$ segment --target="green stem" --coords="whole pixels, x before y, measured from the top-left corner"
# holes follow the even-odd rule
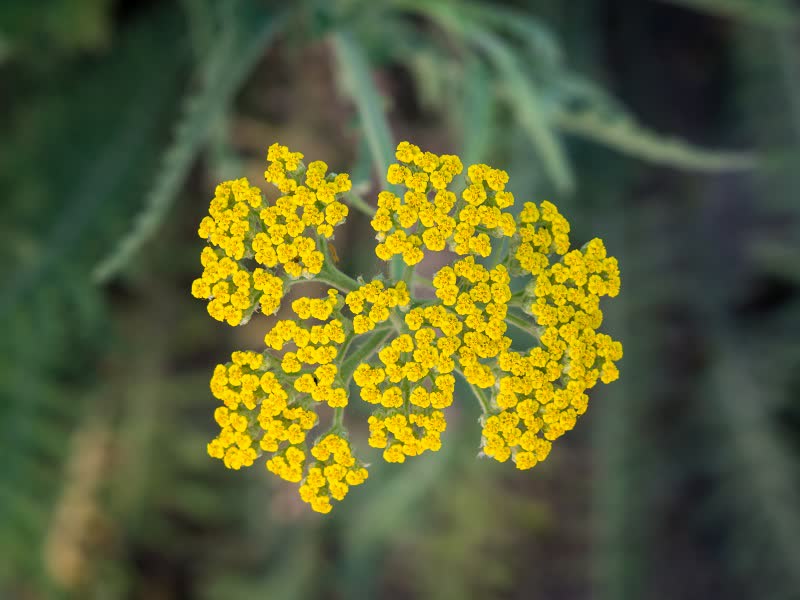
[[[403,397],[403,411],[408,415],[410,408],[410,381],[404,378],[400,385]]]
[[[334,265],[332,260],[326,255],[325,265],[322,270],[315,278],[315,280],[325,283],[337,288],[342,291],[349,292],[357,289],[361,286],[357,281],[341,271]]]
[[[403,260],[401,255],[394,255],[389,261],[389,275],[392,280],[397,281],[403,278],[404,266],[405,264]]]
[[[518,307],[523,308],[524,306],[525,291],[523,290],[514,294],[513,294],[509,301],[508,305],[514,307]]]
[[[430,279],[422,276],[415,272],[412,277],[412,285],[423,285],[433,289],[433,281]]]
[[[393,329],[389,327],[382,327],[366,334],[367,339],[343,361],[340,371],[341,377],[346,386],[349,384],[354,372],[358,366],[362,362],[372,356],[393,332]]]
[[[351,330],[346,336],[346,338],[343,343],[338,353],[338,355],[344,358],[351,344],[357,335]]]
[[[343,194],[343,199],[345,203],[367,216],[374,217],[376,212],[376,209],[367,203],[363,198],[351,191],[350,191]]]
[[[510,312],[508,312],[505,319],[507,323],[536,338],[539,339],[540,335],[530,321],[527,320],[522,317]]]
[[[413,281],[415,269],[413,265],[406,265],[402,273],[401,279],[406,283],[410,291],[411,283]]]
[[[286,278],[288,279],[284,279],[284,293],[294,286],[300,284],[307,282],[309,280],[301,279],[303,278],[297,279],[290,279]]]
[[[499,248],[493,248],[493,252],[488,259],[486,264],[487,268],[493,268],[499,264],[504,264],[505,260],[508,256],[508,238],[504,237],[499,240]]]
[[[467,384],[471,389],[477,400],[484,414],[488,414],[490,411],[490,402],[483,389],[469,383],[463,373],[460,369],[456,368],[455,371]]]
[[[390,315],[390,319],[394,328],[398,334],[402,334],[404,327],[404,321],[397,312],[393,310]]]
[[[479,403],[484,414],[489,414],[489,400],[486,395],[484,390],[476,386],[472,386],[473,392],[478,400]]]
[[[343,423],[344,407],[338,407],[334,410],[332,424],[332,429],[336,429],[342,427]]]

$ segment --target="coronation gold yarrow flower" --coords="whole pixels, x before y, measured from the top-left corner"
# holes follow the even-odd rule
[[[208,454],[235,470],[263,461],[268,471],[287,481],[298,483],[300,499],[322,514],[368,478],[367,465],[355,454],[343,418],[352,382],[359,400],[370,406],[367,445],[380,450],[385,461],[393,464],[441,448],[447,427],[446,410],[454,404],[457,377],[470,385],[481,407],[481,454],[501,462],[512,460],[518,469],[529,469],[548,457],[554,441],[573,428],[587,408],[590,388],[617,380],[623,345],[598,330],[604,321],[599,299],[619,295],[620,267],[598,238],[571,249],[570,224],[551,202],[515,204],[505,171],[481,163],[465,169],[458,156],[429,153],[408,142],[400,142],[386,181],[405,190],[401,195],[382,190],[370,214],[377,257],[383,261],[401,261],[407,266],[402,277],[394,281],[381,274],[355,280],[339,270],[330,254],[336,227],[346,220],[352,195],[349,175],[331,173],[321,160],[304,164],[302,154],[275,143],[268,150],[265,180],[276,187],[281,195],[272,202],[245,179],[220,183],[197,233],[209,244],[201,251],[202,276],[192,283],[192,295],[207,300],[209,315],[231,325],[245,324],[256,310],[273,315],[281,306],[287,289],[308,280],[328,286],[321,295],[299,295],[290,305],[293,317],[276,321],[265,334],[262,351],[234,351],[229,362],[215,367],[210,391],[222,403],[213,414],[221,432],[208,446]],[[432,254],[450,250],[456,258],[438,269],[429,283],[414,274],[414,267]],[[525,330],[536,342],[530,347],[515,347],[509,328]],[[322,404],[334,414],[327,427],[318,432]],[[414,298],[413,289],[428,285],[432,299]],[[368,211],[363,200],[353,205]]]

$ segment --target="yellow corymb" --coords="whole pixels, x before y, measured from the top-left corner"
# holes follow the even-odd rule
[[[359,399],[370,406],[367,443],[391,464],[441,449],[447,425],[445,411],[461,399],[455,392],[458,378],[471,388],[481,407],[481,455],[528,470],[547,458],[555,441],[574,427],[588,406],[588,390],[618,378],[623,345],[599,330],[603,322],[600,298],[617,296],[620,290],[620,266],[597,237],[578,248],[571,248],[570,224],[552,202],[525,202],[516,210],[507,172],[481,163],[464,167],[457,156],[436,154],[402,141],[386,174],[387,182],[403,192],[380,191],[373,210],[364,202],[353,205],[369,214],[376,241],[374,252],[381,261],[401,260],[406,266],[403,276],[395,280],[380,274],[356,280],[340,271],[330,256],[330,238],[348,216],[352,197],[349,175],[329,173],[324,161],[303,162],[304,156],[276,143],[268,148],[265,180],[276,187],[280,196],[270,201],[244,178],[219,184],[197,232],[207,243],[200,256],[202,275],[192,283],[191,294],[206,300],[210,316],[234,326],[246,323],[257,310],[268,316],[290,308],[267,328],[262,351],[235,351],[228,363],[216,366],[209,387],[220,403],[213,413],[220,432],[207,446],[208,454],[235,471],[261,460],[272,474],[299,485],[299,498],[317,512],[326,513],[369,476],[364,463],[354,454],[343,417],[352,381]],[[535,340],[531,348],[512,348],[511,326],[526,330]],[[417,275],[415,266],[442,251],[450,251],[430,262],[432,279]],[[321,295],[293,287],[307,280],[328,286]],[[333,412],[329,425],[315,433],[323,415]],[[287,293],[293,294],[288,307],[282,306]]]

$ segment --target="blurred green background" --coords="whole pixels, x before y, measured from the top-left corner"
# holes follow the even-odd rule
[[[291,599],[321,598],[545,599],[799,598],[800,594],[800,341],[800,11],[789,0],[399,1],[4,0],[0,4],[0,462],[0,598]],[[236,330],[213,321],[188,291],[200,268],[196,227],[219,180],[244,175],[260,186],[266,148],[276,140],[352,175],[373,202],[389,146],[400,139],[508,169],[517,201],[551,199],[571,221],[577,245],[597,235],[620,260],[624,290],[606,309],[605,329],[625,345],[621,380],[594,392],[589,412],[531,473],[478,459],[478,408],[466,392],[451,412],[442,452],[391,466],[370,453],[371,479],[325,517],[313,514],[297,499],[295,486],[277,481],[260,466],[234,473],[207,457],[204,444],[214,435],[209,373],[235,349],[258,348],[266,320]],[[335,241],[345,272],[373,274],[372,239],[367,219],[355,213]],[[364,414],[355,405],[347,419],[365,449]]]

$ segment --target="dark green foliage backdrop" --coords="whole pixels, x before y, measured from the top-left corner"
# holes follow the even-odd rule
[[[6,0],[0,8],[0,260],[4,268],[0,298],[0,594],[4,598],[707,598],[796,598],[800,592],[800,412],[796,400],[800,385],[800,63],[797,8],[790,2],[755,0],[424,2],[416,0],[275,3],[253,0],[134,3],[118,0]],[[623,294],[607,307],[608,330],[626,346],[621,380],[593,396],[589,412],[546,462],[529,473],[477,459],[477,407],[463,389],[441,452],[396,467],[375,460],[370,481],[326,518],[310,514],[262,468],[232,474],[204,454],[214,428],[208,379],[215,363],[235,348],[257,347],[264,325],[234,330],[211,321],[189,294],[201,245],[194,232],[219,179],[245,175],[258,182],[267,146],[277,140],[353,175],[371,202],[374,174],[385,172],[393,142],[401,139],[509,169],[517,200],[553,200],[573,224],[575,240],[601,236],[622,266]],[[374,272],[365,218],[355,214],[336,243],[345,271]],[[353,419],[353,436],[364,437],[364,426]]]

